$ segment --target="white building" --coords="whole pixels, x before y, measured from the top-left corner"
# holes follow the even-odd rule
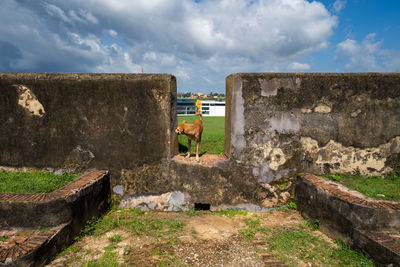
[[[200,110],[202,115],[203,114],[205,116],[225,116],[225,101],[214,101],[202,100]]]
[[[200,100],[200,112],[205,116],[225,116],[225,101],[218,101]],[[196,114],[196,99],[178,99],[177,104],[177,110],[178,116],[183,116],[192,115]]]

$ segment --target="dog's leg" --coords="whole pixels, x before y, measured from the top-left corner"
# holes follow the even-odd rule
[[[191,152],[191,140],[192,139],[188,138],[188,153],[186,157],[186,158],[190,158]]]
[[[199,162],[199,150],[200,142],[198,142],[196,141],[197,146],[196,147],[196,161]]]

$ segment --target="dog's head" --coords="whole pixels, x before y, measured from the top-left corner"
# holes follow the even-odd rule
[[[185,125],[187,122],[185,119],[176,129],[175,131],[178,135],[183,134],[184,134],[184,129]]]

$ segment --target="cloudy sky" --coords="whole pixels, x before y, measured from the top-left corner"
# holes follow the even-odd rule
[[[237,72],[400,72],[400,20],[398,16],[400,0],[324,0],[318,1],[296,0],[85,0],[0,0],[0,72],[99,72],[122,73],[170,73],[176,75],[180,92],[225,92],[225,76]]]

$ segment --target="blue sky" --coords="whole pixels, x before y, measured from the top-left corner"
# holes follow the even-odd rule
[[[83,1],[79,0],[0,0],[0,72],[86,72],[141,73],[170,73],[176,75],[179,92],[225,92],[225,76],[237,72],[400,72],[400,20],[397,13],[400,9],[400,0],[324,0],[318,1],[296,0],[106,0]]]

